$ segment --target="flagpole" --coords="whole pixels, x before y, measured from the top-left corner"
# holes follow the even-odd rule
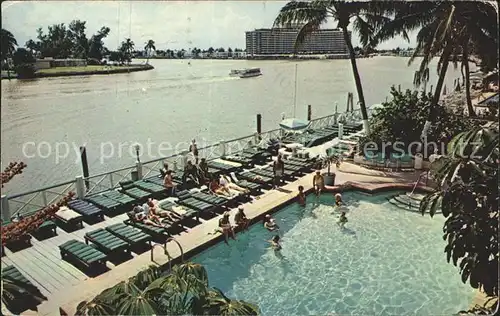
[[[297,89],[297,73],[298,65],[296,62],[295,69],[295,81],[294,98],[294,113],[293,117],[296,117],[296,105]]]

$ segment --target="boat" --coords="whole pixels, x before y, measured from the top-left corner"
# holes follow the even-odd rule
[[[244,78],[253,77],[262,75],[260,68],[249,68],[247,69],[239,69],[231,70],[230,74],[229,75],[233,77],[237,77]]]

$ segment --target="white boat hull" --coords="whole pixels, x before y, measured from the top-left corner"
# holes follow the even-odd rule
[[[249,73],[245,74],[239,74],[239,77],[242,78],[246,78],[260,76],[263,74],[261,73]]]

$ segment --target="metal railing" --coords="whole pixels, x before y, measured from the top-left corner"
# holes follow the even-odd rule
[[[55,203],[72,191],[75,192],[75,180],[69,181],[55,185],[46,187],[40,189],[13,195],[8,197],[8,210],[11,216],[28,214]],[[2,207],[2,212],[6,211],[3,204]]]
[[[132,172],[136,170],[136,166],[131,167],[127,167],[116,170],[109,172],[91,176],[84,178],[87,187],[86,190],[86,195],[91,195],[96,194],[110,190],[119,187],[119,182],[126,180],[130,180]]]
[[[174,154],[170,156],[159,158],[144,162],[138,162],[134,165],[104,173],[93,175],[83,179],[86,187],[83,191],[83,195],[91,195],[118,188],[121,181],[128,180],[132,180],[132,176],[133,172],[137,172],[137,178],[140,179],[150,177],[159,174],[164,162],[168,163],[170,169],[177,170],[182,170],[187,159],[194,160],[194,157],[186,150],[185,152]],[[39,210],[57,201],[71,191],[78,192],[78,181],[73,180],[62,183],[10,196],[2,197],[2,213],[6,212],[11,216],[31,212],[34,210]],[[199,149],[199,158],[205,158],[209,160],[215,159],[240,152],[249,147],[265,145],[271,139],[281,139],[283,135],[281,129],[275,129],[259,134],[255,134],[217,143]],[[320,128],[326,126],[330,126],[335,124],[340,114],[334,114],[311,120],[310,128]]]
[[[159,265],[160,265],[158,262],[154,261],[154,248],[158,246],[159,246],[163,247],[164,253],[168,257],[169,269],[171,272],[172,268],[172,259],[173,259],[169,252],[168,253],[167,246],[168,242],[171,241],[175,242],[178,246],[180,250],[180,253],[181,263],[184,262],[184,253],[182,245],[174,238],[173,237],[169,237],[163,244],[154,244],[151,248],[150,253],[150,257],[151,261]]]

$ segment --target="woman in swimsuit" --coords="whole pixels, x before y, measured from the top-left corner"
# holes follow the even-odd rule
[[[275,231],[273,230],[279,229],[279,227],[271,217],[269,214],[267,214],[264,219],[264,227],[270,231]]]
[[[222,231],[224,235],[226,244],[228,243],[228,236],[230,235],[233,240],[235,240],[235,236],[234,231],[231,225],[228,212],[226,212],[222,215],[224,216],[219,220],[219,228],[223,230]]]

